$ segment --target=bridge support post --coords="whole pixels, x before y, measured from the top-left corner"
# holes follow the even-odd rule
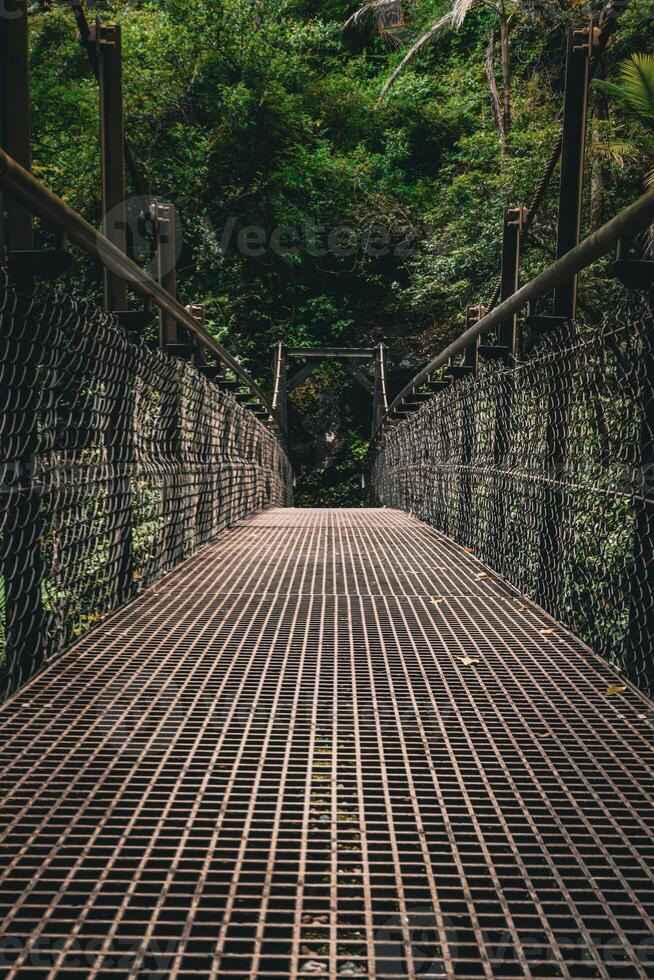
[[[103,229],[106,236],[123,252],[127,252],[127,234],[124,115],[123,110],[121,27],[115,24],[101,25],[97,20],[90,30],[89,43],[94,44],[100,99],[100,134],[101,138]],[[133,596],[132,526],[131,483],[133,456],[132,420],[133,380],[131,369],[127,377],[118,381],[115,402],[107,433],[107,450],[110,461],[113,485],[110,490],[109,532],[110,538],[108,565],[113,575],[114,603],[117,608]],[[127,283],[104,267],[104,292],[105,310],[124,314],[127,310]]]
[[[499,554],[504,558],[506,554],[505,541],[509,500],[502,483],[502,470],[508,463],[510,451],[511,418],[514,398],[514,377],[506,373],[496,391],[496,411],[493,456],[497,482],[493,490],[494,507],[493,522],[500,545]],[[500,294],[500,302],[506,300],[519,289],[521,242],[522,234],[529,214],[525,207],[509,207],[504,210]],[[509,319],[500,324],[498,330],[498,354],[509,366],[514,364],[517,346],[517,313]]]
[[[385,345],[381,342],[375,349],[375,373],[373,403],[373,411],[372,434],[374,435],[382,419],[388,408],[386,386],[385,363]]]
[[[472,474],[470,470],[475,440],[475,393],[471,390],[468,395],[468,402],[463,405],[461,459],[459,518],[458,522],[460,544],[470,545],[469,535],[472,504]],[[463,367],[468,375],[473,377],[477,374],[479,359],[479,337],[465,350]],[[466,328],[471,326],[483,316],[485,311],[481,305],[467,308],[466,317]]]
[[[579,243],[581,226],[588,96],[590,73],[590,59],[594,48],[599,41],[599,31],[591,21],[586,28],[569,30],[567,47],[560,177],[556,251],[556,258],[559,259]],[[577,275],[554,290],[553,316],[573,320],[576,313]]]
[[[274,377],[273,408],[278,412],[279,424],[284,437],[288,437],[288,397],[287,374],[287,355],[285,346],[280,340],[275,347],[274,356]]]
[[[4,583],[4,616],[6,625],[7,689],[13,691],[39,669],[47,653],[46,619],[41,592],[44,576],[41,546],[43,527],[37,468],[38,434],[34,414],[28,410],[29,394],[36,387],[40,344],[38,330],[30,314],[31,301],[21,296],[15,310],[0,320],[8,332],[3,338],[7,348],[0,376],[0,388],[9,393],[3,436],[9,443],[3,455],[10,461],[0,477],[2,504],[2,576]],[[31,163],[31,145],[28,26],[25,0],[5,0],[5,9],[0,20],[0,141],[3,149],[29,171]],[[9,255],[32,252],[33,246],[32,214],[9,197],[0,201],[3,254],[0,259],[4,265]],[[30,293],[34,282],[29,276],[14,283],[19,291]]]
[[[105,235],[125,254],[127,249],[126,181],[124,148],[125,142],[123,109],[121,27],[115,24],[101,25],[97,20],[91,29],[91,40],[96,46],[100,100],[103,226]],[[125,311],[127,307],[127,283],[105,268],[104,273],[105,308],[109,311]]]
[[[110,500],[108,517],[110,541],[107,564],[113,579],[113,595],[116,608],[127,602],[134,595],[133,562],[133,519],[131,491],[134,462],[133,413],[134,391],[134,364],[131,356],[127,367],[120,377],[115,379],[115,394],[112,413],[106,433],[107,453],[110,463]]]
[[[29,81],[29,50],[27,0],[3,0],[4,8],[0,15],[0,141],[3,150],[28,171],[31,167],[31,111]],[[33,223],[31,213],[9,196],[1,195],[0,223],[2,242],[8,251],[27,251],[33,248]]]
[[[209,540],[214,530],[214,508],[215,484],[203,461],[198,469],[194,490],[196,495],[193,510],[189,515],[189,527],[192,527],[193,539],[193,547],[197,547]],[[204,413],[198,413],[195,429],[192,433],[192,438],[195,444],[194,451],[202,452],[201,448],[206,445],[205,427],[207,423]],[[193,352],[191,360],[194,367],[204,373],[207,367],[204,350],[196,338],[193,338]],[[205,319],[205,307],[201,304],[191,304],[185,307],[200,327],[204,329]]]
[[[514,294],[519,289],[519,280],[521,245],[521,239],[528,215],[526,207],[518,206],[504,209],[501,270],[500,302],[504,301]],[[509,319],[500,324],[498,330],[498,343],[501,348],[507,348],[506,356],[510,360],[515,357],[517,337],[517,313]]]
[[[161,286],[173,296],[177,296],[176,268],[177,254],[177,225],[176,210],[174,205],[157,202],[151,206],[151,215],[154,223],[156,240],[156,248],[157,278]],[[164,351],[171,345],[180,344],[179,329],[175,321],[163,311],[159,313],[159,334],[160,348]]]
[[[183,556],[184,543],[182,535],[180,470],[181,466],[181,394],[179,386],[179,373],[175,372],[174,388],[162,392],[163,437],[168,461],[162,473],[162,506],[163,528],[162,532],[163,568],[173,567]],[[176,232],[176,210],[174,205],[155,202],[151,207],[151,215],[155,228],[157,278],[161,286],[173,296],[177,297],[176,268],[177,253]],[[180,346],[180,332],[177,322],[164,311],[159,312],[159,346],[162,351],[172,353],[172,348]]]
[[[186,307],[187,310],[202,329],[204,329],[205,321],[205,307],[201,304],[191,304]],[[195,367],[200,368],[204,367],[206,363],[204,350],[195,338],[193,341],[194,352],[192,356],[192,362]]]
[[[563,129],[556,254],[558,260],[579,243],[581,225],[586,125],[591,53],[599,38],[598,30],[591,21],[586,28],[569,31],[566,62]],[[556,489],[566,460],[570,409],[569,393],[571,364],[567,358],[561,358],[554,364],[551,378],[545,437],[545,458],[542,525],[539,544],[539,565],[536,586],[538,600],[543,607],[553,610],[555,599],[563,586],[561,563],[562,558],[564,502],[561,491]],[[553,307],[554,323],[572,322],[576,313],[577,276],[555,289]]]

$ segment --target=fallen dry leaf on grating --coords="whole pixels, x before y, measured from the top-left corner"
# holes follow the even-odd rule
[[[487,579],[490,577],[488,573],[482,572],[476,574],[476,578],[479,579]]]
[[[517,611],[524,611],[528,610],[529,607],[526,605],[522,605],[518,607],[517,606]]]
[[[544,628],[539,630],[540,635],[549,635],[554,633],[555,629],[551,627],[547,627],[549,628]]]
[[[441,604],[445,601],[444,598],[434,598],[431,600],[432,604]]]
[[[609,685],[606,691],[606,696],[612,696],[620,694],[626,691],[626,686],[619,684],[613,684]]]
[[[470,547],[464,547],[465,548],[463,550],[467,553],[471,554],[473,553],[473,549]]]
[[[478,658],[473,658],[469,656],[465,656],[459,658],[461,662],[464,666],[468,666],[479,662]]]

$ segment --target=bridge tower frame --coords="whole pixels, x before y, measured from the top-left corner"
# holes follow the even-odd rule
[[[286,438],[288,437],[288,395],[307,380],[319,364],[326,360],[338,362],[352,378],[371,396],[373,404],[372,421],[372,433],[375,433],[388,407],[385,359],[386,344],[380,343],[371,348],[294,347],[288,347],[281,340],[275,345],[273,369],[274,379],[272,403],[273,409],[277,412],[281,428]],[[305,359],[306,363],[300,367],[292,377],[288,379],[288,360],[292,359]],[[372,381],[361,369],[362,364],[373,362],[374,376]]]

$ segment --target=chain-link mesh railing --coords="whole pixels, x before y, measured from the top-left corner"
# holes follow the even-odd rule
[[[484,364],[476,378],[461,379],[429,401],[416,413],[384,432],[374,463],[373,488],[380,504],[406,509],[474,551],[477,556],[546,609],[650,694],[654,693],[654,332],[651,310],[643,305],[609,316],[601,330],[586,330],[574,324],[542,340],[528,359],[511,368],[497,364]]]
[[[0,472],[2,565],[0,583],[3,629],[0,641],[4,661],[4,689],[12,691],[83,632],[238,519],[272,505],[290,503],[292,477],[288,460],[276,438],[254,415],[188,363],[129,340],[116,320],[90,304],[77,302],[61,291],[20,295],[9,284],[5,273],[0,269],[0,334],[3,350],[0,366]]]

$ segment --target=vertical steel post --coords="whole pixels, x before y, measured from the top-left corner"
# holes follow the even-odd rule
[[[27,5],[26,0],[4,0],[4,7],[0,16],[0,124],[2,148],[28,171],[31,167],[31,112],[29,78],[29,51]],[[33,247],[33,225],[31,213],[8,197],[4,199],[3,212],[6,222],[4,237],[9,251],[30,251]]]
[[[375,349],[375,375],[373,401],[372,435],[376,432],[382,418],[388,407],[387,400],[385,370],[385,359],[384,355],[385,345],[380,342]]]
[[[528,213],[525,207],[505,207],[503,221],[500,297],[501,303],[519,290],[519,278],[521,237]],[[515,358],[516,348],[517,324],[517,313],[509,319],[500,324],[498,330],[498,345],[507,348],[507,358]]]
[[[279,420],[280,428],[285,438],[288,436],[288,403],[287,380],[287,360],[286,347],[280,340],[276,345],[275,350],[273,408],[277,411]]]
[[[375,367],[372,426],[372,439],[374,439],[382,420],[388,409],[385,356],[386,346],[380,342],[375,349]],[[373,468],[369,454],[367,466],[364,470],[364,488],[367,492],[364,498],[369,506],[375,506],[375,489],[373,477]],[[365,481],[366,472],[369,478]]]
[[[476,338],[465,350],[463,363],[466,368],[470,369],[470,373],[476,376],[479,364],[479,354],[480,338]],[[485,314],[485,310],[481,306],[468,308],[472,313],[471,319],[468,320],[468,325],[471,326],[480,319]]]
[[[162,513],[164,526],[162,534],[163,564],[165,568],[172,567],[181,560],[184,548],[182,518],[181,462],[182,446],[182,408],[179,375],[176,371],[176,385],[163,394],[161,408],[164,427],[163,437],[169,459],[162,483]],[[177,296],[176,273],[176,214],[174,205],[156,202],[151,207],[156,243],[156,275],[161,286],[174,296]],[[159,347],[164,352],[180,342],[180,332],[176,321],[160,309],[159,318]]]
[[[566,61],[563,130],[556,252],[557,260],[578,244],[580,235],[583,192],[584,158],[591,53],[599,38],[599,31],[591,21],[587,28],[569,31]],[[548,610],[555,614],[559,593],[564,586],[562,567],[564,499],[558,485],[566,461],[570,411],[570,381],[573,365],[568,357],[562,355],[553,363],[551,377],[545,436],[543,518],[539,546],[539,566],[536,587],[538,601]],[[567,322],[572,321],[576,313],[577,276],[554,290],[553,315]]]
[[[191,304],[186,307],[187,310],[202,329],[204,329],[205,321],[205,307],[201,304]],[[197,338],[193,338],[194,352],[192,358],[192,362],[194,366],[199,368],[205,366],[206,363],[204,350]]]
[[[286,347],[282,345],[280,353],[280,423],[285,436],[288,437],[288,403],[287,380],[287,362]]]
[[[125,176],[121,28],[115,24],[102,25],[97,19],[90,31],[89,41],[94,45],[97,74],[99,84],[103,225],[104,234],[124,253],[127,249],[126,181]],[[107,451],[110,459],[113,484],[110,490],[110,544],[108,565],[114,576],[114,603],[117,607],[128,601],[133,594],[131,471],[133,462],[132,421],[133,378],[131,370],[126,378],[116,379],[117,398],[107,432]],[[104,268],[104,293],[105,309],[109,312],[127,311],[127,287],[126,282]]]
[[[44,572],[41,550],[43,531],[40,493],[37,481],[36,462],[39,443],[35,414],[30,408],[37,385],[40,343],[39,328],[29,312],[30,301],[19,296],[17,307],[7,321],[13,327],[11,335],[3,338],[7,348],[0,372],[0,387],[8,393],[8,419],[3,438],[8,464],[5,472],[0,475],[2,504],[2,539],[1,546],[8,675],[7,688],[11,692],[39,669],[47,653],[46,621],[41,594]],[[31,162],[28,23],[25,0],[5,0],[3,13],[0,19],[0,141],[3,149],[29,170]],[[33,250],[33,226],[31,213],[7,197],[2,203],[3,242],[8,252],[15,253]],[[20,289],[31,290],[32,281],[14,284]]]
[[[124,253],[127,249],[126,180],[125,176],[123,99],[122,80],[121,27],[115,24],[101,25],[97,20],[91,31],[91,39],[96,45],[100,102],[102,166],[102,197],[104,234]],[[127,284],[105,268],[104,277],[105,308],[109,311],[127,310]]]
[[[509,500],[502,481],[502,470],[507,465],[510,452],[511,418],[514,395],[514,377],[503,372],[498,378],[493,452],[494,470],[494,485],[492,489],[494,508],[493,522],[498,541],[504,542],[506,534]],[[529,213],[525,207],[505,207],[503,220],[502,258],[501,271],[500,302],[506,300],[519,289],[521,238]],[[498,343],[501,353],[507,364],[512,365],[515,359],[517,347],[517,313],[498,327]],[[500,550],[502,555],[507,554],[503,545]]]
[[[176,210],[174,205],[156,202],[151,209],[155,230],[157,249],[156,259],[157,267],[157,278],[161,286],[167,290],[172,296],[177,296],[176,269],[177,254],[176,239]],[[162,310],[159,315],[160,325],[160,348],[165,351],[169,345],[175,345],[180,343],[178,324]]]
[[[214,469],[203,466],[199,472],[194,483],[197,494],[195,505],[188,515],[188,524],[193,524],[193,545],[197,546],[209,540],[215,529],[214,515],[218,508],[218,483]],[[211,449],[211,436],[206,413],[201,412],[197,416],[195,430],[190,434],[195,445],[194,452],[199,453],[204,460],[208,460]],[[197,337],[192,337],[193,353],[190,361],[194,367],[201,370],[206,367],[205,352]],[[205,324],[205,307],[201,304],[189,304],[185,308],[202,329]]]
[[[583,190],[585,143],[586,138],[590,59],[593,48],[599,40],[599,31],[591,21],[587,28],[570,30],[567,45],[562,142],[556,251],[556,259],[560,258],[578,244],[580,236]],[[554,290],[553,315],[574,320],[576,309],[577,276]]]
[[[468,404],[464,406],[464,411],[462,421],[461,452],[461,465],[459,511],[459,539],[462,544],[470,544],[469,530],[471,525],[472,497],[472,473],[470,469],[475,441],[475,395],[470,392]],[[468,376],[476,376],[479,362],[479,337],[467,347],[464,353],[464,366],[467,370]],[[482,306],[469,306],[466,311],[466,328],[470,327],[480,319],[486,311]]]
[[[114,607],[117,608],[127,602],[134,594],[133,555],[133,517],[131,493],[134,462],[134,446],[133,429],[135,370],[134,355],[132,355],[123,369],[113,381],[114,393],[112,412],[106,432],[106,445],[110,468],[109,506],[107,518],[108,523],[109,543],[107,566],[112,577]]]

